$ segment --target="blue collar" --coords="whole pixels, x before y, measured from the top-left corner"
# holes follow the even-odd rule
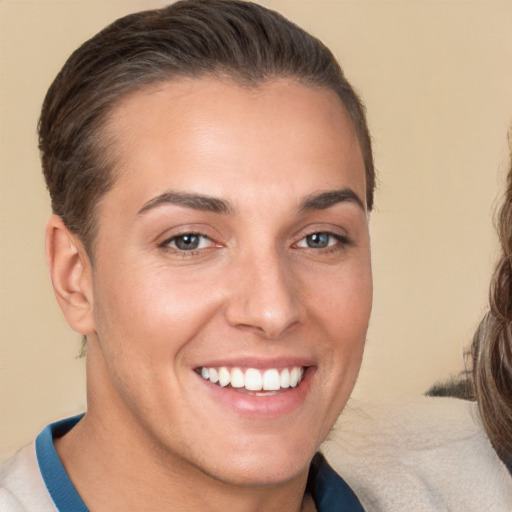
[[[68,432],[76,425],[83,415],[79,415],[48,425],[36,439],[36,452],[41,473],[47,489],[59,512],[89,512],[66,472],[54,447],[53,439],[60,437]],[[365,512],[356,496],[345,481],[330,467],[325,459],[321,454],[317,453],[311,463],[307,486],[307,491],[311,493],[318,512]]]
[[[82,417],[83,415],[71,417],[49,425],[42,431],[36,439],[36,453],[41,473],[47,489],[59,512],[89,512],[85,504],[78,493],[66,472],[54,447],[53,439],[62,436],[71,430]]]
[[[362,505],[355,494],[345,481],[331,468],[324,457],[321,453],[317,453],[314,457],[311,464],[308,479],[307,490],[312,495],[318,512],[364,512]]]

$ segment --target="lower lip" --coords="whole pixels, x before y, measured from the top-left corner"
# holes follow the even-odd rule
[[[269,418],[282,416],[291,413],[302,405],[305,401],[311,387],[314,372],[314,368],[308,367],[300,383],[294,388],[287,388],[274,393],[276,394],[261,395],[249,394],[230,387],[222,387],[204,379],[200,375],[197,376],[204,385],[207,391],[213,398],[217,402],[241,415],[248,417],[262,417]]]

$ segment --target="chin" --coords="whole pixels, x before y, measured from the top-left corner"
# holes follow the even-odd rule
[[[207,474],[227,484],[242,487],[264,487],[284,484],[308,472],[311,461],[317,450],[311,449],[306,451],[296,447],[286,449],[283,445],[284,449],[268,450],[238,450],[230,457],[222,456],[222,463],[210,469],[203,468]]]

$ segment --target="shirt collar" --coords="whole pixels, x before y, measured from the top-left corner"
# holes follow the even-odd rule
[[[359,500],[355,494],[345,481],[331,468],[321,453],[317,453],[314,457],[311,464],[308,479],[307,490],[312,496],[318,512],[365,512]]]

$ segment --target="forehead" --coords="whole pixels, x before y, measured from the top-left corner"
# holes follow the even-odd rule
[[[162,180],[171,179],[173,188],[194,187],[198,192],[212,175],[232,178],[233,184],[259,185],[267,187],[284,185],[287,181],[309,178],[313,181],[321,175],[318,171],[325,168],[339,169],[339,175],[354,183],[364,201],[365,194],[365,175],[359,144],[347,112],[337,94],[329,89],[307,86],[290,79],[280,79],[250,87],[243,87],[231,81],[223,81],[213,78],[189,79],[183,78],[146,87],[124,98],[114,110],[107,123],[106,130],[112,140],[116,161],[115,169],[118,183],[128,180],[153,180],[155,195]],[[338,184],[321,183],[321,177],[316,188],[330,188]],[[207,194],[217,194],[210,182]],[[240,182],[239,178],[245,173],[247,180]],[[327,181],[337,174],[332,171],[329,175]]]

